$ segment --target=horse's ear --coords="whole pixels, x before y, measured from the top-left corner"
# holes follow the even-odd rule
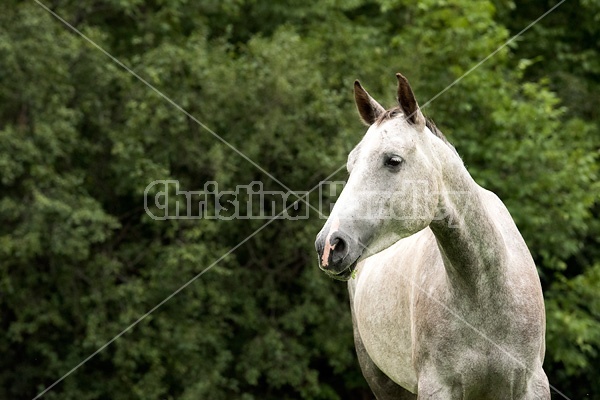
[[[356,105],[360,116],[362,121],[368,126],[372,125],[385,110],[380,104],[369,95],[367,91],[363,88],[357,79],[354,83],[354,93]]]
[[[422,130],[425,126],[426,120],[419,107],[414,94],[407,79],[402,74],[398,73],[396,74],[398,81],[398,89],[397,98],[399,105],[403,111],[407,121]]]

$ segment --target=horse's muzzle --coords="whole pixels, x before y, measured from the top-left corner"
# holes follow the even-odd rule
[[[319,268],[333,278],[341,280],[348,280],[352,274],[354,268],[361,252],[357,250],[358,244],[348,235],[338,230],[327,234],[322,232],[318,235],[315,243],[315,247],[319,258]]]

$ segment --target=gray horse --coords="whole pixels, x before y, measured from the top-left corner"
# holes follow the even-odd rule
[[[357,80],[354,87],[356,104],[361,118],[369,128],[364,137],[347,158],[348,181],[316,241],[320,268],[330,276],[348,282],[356,348],[363,373],[377,399],[550,399],[549,383],[542,367],[545,350],[545,313],[540,281],[529,250],[505,206],[495,194],[482,188],[473,180],[456,151],[433,124],[422,115],[408,81],[398,73],[398,106],[387,111],[365,91]]]

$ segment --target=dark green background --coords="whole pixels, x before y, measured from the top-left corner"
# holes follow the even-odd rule
[[[144,213],[143,190],[155,179],[177,179],[185,190],[201,190],[206,181],[217,181],[223,191],[260,180],[269,191],[283,188],[34,2],[4,1],[0,21],[0,399],[31,399],[262,225],[265,220],[154,221]],[[335,1],[211,0],[47,0],[43,3],[290,188],[307,191],[338,168],[364,133],[352,101],[352,81],[359,77],[369,91],[385,105],[393,105],[396,71],[407,75],[422,105],[557,3],[537,0],[519,6],[513,1],[431,0]],[[545,291],[547,314],[547,351],[545,365],[551,384],[573,399],[600,396],[600,247],[599,200],[600,4],[594,0],[568,1],[424,108],[458,150],[475,179],[504,199],[536,259]],[[45,399],[369,399],[354,353],[345,285],[329,279],[317,269],[313,240],[324,221],[311,211],[311,220],[276,220],[47,393]],[[332,179],[345,180],[345,170]]]

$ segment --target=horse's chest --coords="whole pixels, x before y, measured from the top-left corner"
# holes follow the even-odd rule
[[[376,268],[362,271],[355,288],[354,301],[354,310],[358,332],[369,355],[376,365],[394,381],[409,390],[416,391],[417,381],[412,359],[410,282],[400,275],[401,271],[388,271],[384,273],[385,267],[381,265]]]

